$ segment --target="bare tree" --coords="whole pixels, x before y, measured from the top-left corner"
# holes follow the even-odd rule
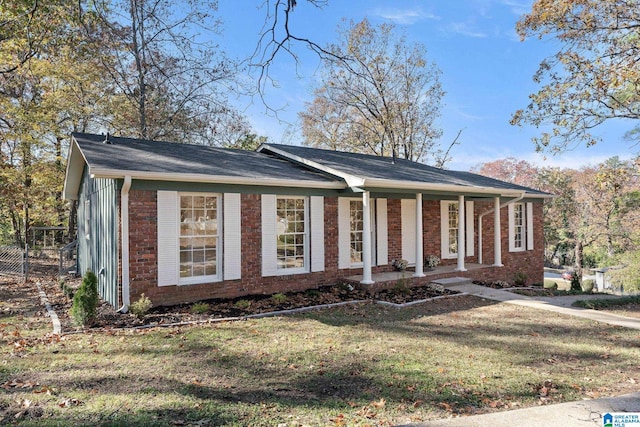
[[[95,11],[108,26],[108,31],[95,36],[104,38],[109,47],[102,57],[104,67],[113,81],[112,115],[109,119],[111,129],[146,139],[166,139],[183,142],[208,143],[213,121],[232,110],[226,102],[226,93],[236,74],[235,65],[224,54],[214,42],[219,23],[213,13],[217,8],[217,2],[191,0],[180,2],[180,8],[168,0],[126,0],[112,1],[105,0],[92,3]]]
[[[356,24],[351,22],[347,29],[340,29],[340,42],[326,49],[334,55],[324,59],[324,66],[319,86],[315,91],[315,100],[307,106],[309,110],[300,114],[307,144],[375,154],[397,156],[413,160],[425,160],[436,155],[437,141],[442,133],[435,123],[440,114],[441,99],[444,94],[439,81],[440,72],[434,64],[427,61],[425,48],[420,44],[408,45],[404,37],[396,35],[394,26],[388,25],[372,26],[365,20]]]

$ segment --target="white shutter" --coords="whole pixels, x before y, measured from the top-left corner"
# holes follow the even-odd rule
[[[474,223],[474,201],[467,201],[465,206],[466,238],[466,249],[465,256],[473,256],[475,248]]]
[[[311,241],[310,245],[311,249],[311,271],[314,272],[324,271],[324,217],[324,196],[312,196],[310,199],[310,235]]]
[[[273,276],[277,274],[277,240],[276,195],[262,195],[261,206],[262,228],[262,276]]]
[[[223,252],[222,254],[224,262],[223,269],[224,280],[235,280],[241,278],[241,198],[239,193],[225,193],[223,199]]]
[[[515,223],[515,219],[514,204],[512,203],[508,205],[508,233],[509,247],[509,251],[512,252],[516,250],[515,245],[515,229],[514,227]]]
[[[388,230],[387,207],[387,198],[380,198],[376,200],[376,225],[377,261],[377,265],[388,265]]]
[[[402,247],[402,258],[406,260],[409,264],[415,264],[416,258],[416,199],[401,199],[401,225]]]
[[[530,203],[526,203],[526,215],[527,233],[526,238],[527,236],[527,250],[534,250],[534,235],[533,212],[533,203],[528,202]]]
[[[351,267],[351,262],[350,215],[350,200],[347,198],[338,198],[338,246],[339,244],[338,253],[338,268],[342,269]]]
[[[158,244],[157,248],[158,264],[158,286],[178,285],[179,267],[178,263],[179,255],[179,249],[178,245],[179,235],[179,211],[178,194],[174,191],[157,191],[157,228]]]

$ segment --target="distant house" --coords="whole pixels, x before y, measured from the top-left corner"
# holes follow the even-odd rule
[[[284,145],[264,144],[255,152],[78,133],[72,135],[64,191],[65,199],[78,200],[78,272],[93,271],[98,275],[101,296],[115,306],[127,306],[143,293],[159,306],[207,299],[302,290],[330,284],[349,278],[367,286],[377,286],[385,273],[393,270],[391,260],[406,259],[411,267],[404,275],[415,284],[450,276],[512,281],[517,274],[524,275],[529,282],[543,282],[543,202],[550,194],[466,172],[442,170],[407,160]],[[436,271],[425,271],[425,256],[436,255],[442,260]]]

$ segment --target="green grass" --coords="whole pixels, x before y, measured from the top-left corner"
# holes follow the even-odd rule
[[[584,308],[600,310],[609,308],[613,308],[623,306],[630,304],[640,304],[640,296],[630,296],[626,297],[621,297],[613,299],[596,299],[577,301],[573,305]]]
[[[0,354],[0,384],[6,384],[0,395],[0,422],[29,426],[86,425],[98,426],[125,425],[151,426],[188,425],[271,426],[276,425],[342,425],[355,426],[400,424],[464,414],[501,410],[622,392],[632,389],[631,380],[640,382],[639,349],[635,344],[638,332],[581,319],[504,304],[496,304],[473,297],[457,297],[400,310],[373,304],[347,306],[301,315],[180,328],[163,328],[124,332],[100,331],[65,336],[61,340],[33,339],[17,352],[11,337],[5,334]],[[539,397],[540,386],[549,379],[553,385],[548,396]],[[27,319],[10,318],[19,331]],[[11,382],[28,386],[10,386]]]

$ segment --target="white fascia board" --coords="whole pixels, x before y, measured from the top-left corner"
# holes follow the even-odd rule
[[[380,179],[367,179],[365,182],[365,187],[375,187],[399,189],[405,189],[409,191],[415,190],[422,191],[438,191],[462,193],[493,194],[499,194],[502,196],[518,196],[522,194],[522,191],[487,187],[469,186],[449,184],[442,184],[406,181],[400,181]]]
[[[358,187],[364,185],[365,179],[361,177],[355,176],[324,165],[320,163],[303,158],[273,147],[268,144],[263,144],[255,151],[260,152],[266,149],[267,150],[293,161],[338,177],[344,179],[347,184],[347,187]]]
[[[67,200],[78,200],[78,193],[84,169],[84,164],[87,164],[84,154],[78,145],[76,139],[72,137],[68,152],[64,186],[63,191],[63,198]]]
[[[137,180],[207,183],[228,184],[260,186],[275,186],[305,188],[330,189],[343,189],[347,187],[344,183],[336,182],[304,181],[299,181],[288,179],[273,179],[258,177],[237,177],[196,174],[174,173],[165,173],[138,171],[112,170],[112,169],[104,170],[93,168],[90,170],[92,178],[104,178],[121,179],[128,175]]]

